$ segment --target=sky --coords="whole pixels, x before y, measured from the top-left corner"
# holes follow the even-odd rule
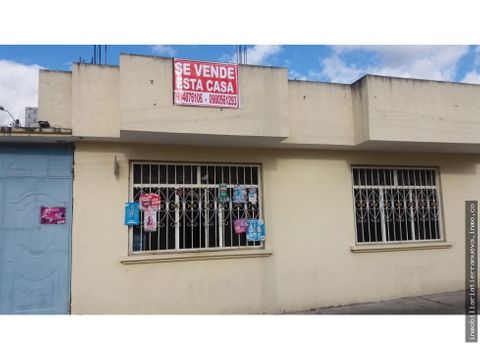
[[[290,79],[341,83],[350,84],[366,74],[372,74],[401,77],[480,84],[480,46],[474,45],[431,46],[423,45],[394,45],[390,46],[374,45],[368,46],[358,45],[352,46],[318,45],[247,45],[247,64],[287,67]],[[37,106],[38,98],[38,70],[42,68],[54,70],[71,70],[71,64],[82,59],[88,63],[93,58],[93,45],[0,45],[0,104],[10,111],[14,118],[24,121],[24,109],[28,106]],[[226,62],[235,62],[235,45],[108,45],[107,50],[107,64],[118,65],[120,53],[130,53]],[[0,125],[6,125],[12,121],[8,113],[0,111]]]

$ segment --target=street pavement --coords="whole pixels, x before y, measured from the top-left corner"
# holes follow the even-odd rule
[[[328,314],[332,315],[341,314],[354,314],[375,315],[373,314],[393,315],[397,314],[402,315],[423,315],[430,314],[434,315],[445,314],[465,314],[465,292],[463,291],[449,292],[439,294],[401,298],[392,300],[347,305],[343,306],[326,307],[291,313],[289,314]]]

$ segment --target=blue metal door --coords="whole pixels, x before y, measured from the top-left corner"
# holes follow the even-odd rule
[[[70,263],[72,204],[72,164],[73,152],[71,146],[30,146],[0,145],[0,314],[69,314],[70,292]],[[41,207],[51,208],[56,207],[65,208],[65,222],[57,221],[47,224],[41,224]]]

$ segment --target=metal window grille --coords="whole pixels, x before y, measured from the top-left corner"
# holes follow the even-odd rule
[[[440,195],[437,168],[406,168],[352,167],[354,207],[355,211],[356,237],[358,243],[398,242],[407,241],[442,240],[442,227],[440,203]]]
[[[155,193],[161,196],[161,204],[157,216],[157,231],[145,232],[143,228],[144,216],[143,211],[140,212],[140,225],[131,227],[130,232],[130,250],[135,253],[217,249],[222,248],[263,248],[263,241],[247,241],[246,233],[236,234],[234,228],[234,221],[241,218],[252,219],[262,219],[261,171],[259,165],[227,164],[148,163],[134,162],[131,166],[131,200],[138,201],[141,193]],[[244,185],[247,191],[251,188],[257,188],[257,203],[232,203],[234,185]],[[220,184],[226,184],[229,200],[225,202],[218,202]]]

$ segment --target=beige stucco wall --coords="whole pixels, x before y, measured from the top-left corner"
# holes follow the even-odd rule
[[[315,307],[385,299],[462,289],[464,282],[464,200],[480,198],[480,157],[464,155],[378,153],[183,147],[165,147],[156,145],[97,143],[80,142],[76,144],[75,158],[72,285],[72,313],[254,313],[291,311]],[[264,215],[267,235],[266,247],[273,250],[273,255],[262,258],[247,258],[124,265],[119,260],[128,255],[128,229],[123,224],[123,203],[128,200],[129,184],[129,159],[219,162],[259,162],[263,168]],[[448,249],[403,251],[375,253],[352,253],[350,249],[355,243],[351,175],[351,164],[439,166],[443,198],[446,238],[453,246]],[[120,172],[117,178],[113,173],[114,156],[119,160]]]
[[[73,64],[72,72],[39,71],[39,119],[51,121],[52,126],[72,128],[74,136],[111,140],[166,143],[178,134],[188,143],[189,138],[198,144],[198,136],[210,135],[209,144],[220,146],[225,144],[221,137],[229,137],[236,146],[252,146],[294,148],[308,147],[373,149],[381,143],[392,144],[398,150],[411,151],[410,143],[414,143],[428,151],[430,145],[448,144],[480,144],[480,86],[476,85],[374,76],[368,75],[350,85],[288,80],[286,68],[239,65],[241,109],[204,108],[173,105],[172,59],[168,58],[122,54],[119,67],[87,64]]]
[[[369,131],[369,108],[368,85],[368,78],[364,77],[365,78],[360,79],[351,85],[352,99],[352,105],[354,129],[354,140],[355,144],[361,144],[368,141],[370,136]]]
[[[39,75],[38,115],[38,120],[48,121],[52,127],[55,127],[71,129],[72,127],[72,73],[70,72],[45,70],[40,68]]]
[[[431,81],[424,81],[373,76],[368,76],[368,108],[369,140],[453,143],[480,143],[480,86],[476,85]]]
[[[72,64],[72,110],[73,136],[105,137],[118,138],[120,135],[120,115],[119,92],[119,84],[120,80],[118,67],[112,66],[84,64]]]
[[[338,145],[354,145],[354,135],[352,105],[352,94],[350,85],[333,84],[317,82],[293,81],[288,81],[288,100],[290,136],[282,143],[291,144],[315,144]]]
[[[203,108],[173,105],[173,68],[172,59],[166,58],[129,55],[120,55],[121,89],[121,130],[136,131],[226,135],[280,137],[288,137],[288,92],[287,69],[252,66],[239,66],[239,79],[241,103],[240,109]]]

